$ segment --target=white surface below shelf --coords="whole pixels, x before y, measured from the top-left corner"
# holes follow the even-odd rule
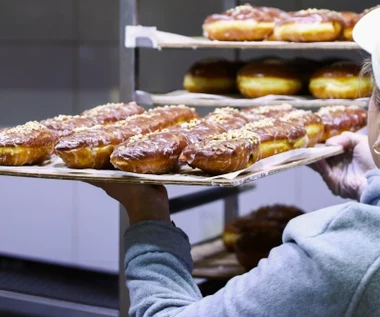
[[[317,109],[325,106],[342,105],[348,106],[351,105],[356,105],[362,107],[367,107],[370,98],[348,99],[315,99],[309,96],[290,96],[270,95],[262,97],[249,99],[238,95],[222,95],[193,93],[182,90],[173,91],[165,94],[151,94],[147,92],[138,90],[136,93],[136,101],[143,105],[169,105],[184,104],[190,106],[221,107],[251,107],[267,105],[276,105],[284,103],[288,103],[298,108],[307,109]]]
[[[286,49],[309,50],[357,50],[361,48],[354,42],[345,41],[323,42],[302,43],[298,42],[268,41],[218,41],[212,40],[202,37],[189,37],[178,34],[159,31],[156,27],[136,26],[126,26],[125,39],[125,47],[130,48],[141,47],[159,49],[167,48],[186,49],[209,48],[253,49]]]

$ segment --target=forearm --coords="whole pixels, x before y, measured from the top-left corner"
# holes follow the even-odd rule
[[[124,240],[126,248],[125,267],[125,274],[127,282],[127,286],[130,292],[131,308],[130,312],[131,316],[161,316],[176,315],[183,308],[200,300],[202,297],[197,286],[194,282],[191,275],[192,269],[192,261],[190,251],[190,245],[187,236],[179,229],[174,227],[171,223],[164,221],[148,221],[141,222],[131,227],[126,231]]]

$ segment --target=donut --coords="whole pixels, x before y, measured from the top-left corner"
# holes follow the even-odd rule
[[[324,125],[320,116],[316,114],[311,111],[300,110],[296,110],[284,115],[279,119],[284,121],[304,126],[308,139],[307,147],[312,147],[322,140],[324,133]]]
[[[346,131],[350,131],[355,132],[366,126],[367,122],[367,113],[364,109],[357,106],[331,106],[321,108],[317,113],[322,119],[324,126],[324,133],[321,141],[323,142],[332,137],[340,134]]]
[[[84,111],[82,114],[73,116],[69,115],[61,115],[41,121],[41,124],[53,131],[60,137],[66,136],[72,133],[74,129],[81,128],[86,128],[100,124],[106,124],[125,119],[130,116],[143,113],[145,109],[133,102],[126,104],[122,103],[114,104],[111,103],[99,106],[89,110]]]
[[[128,103],[110,103],[103,105],[98,106],[94,108],[85,111],[80,115],[83,117],[91,118],[98,124],[106,124],[118,121],[123,120],[131,116],[136,114],[140,114],[144,112],[144,108],[140,106],[135,102]]]
[[[273,31],[277,14],[273,11],[261,9],[248,4],[244,4],[228,10],[223,13],[210,15],[205,20],[203,24],[203,35],[211,40],[228,41],[259,41],[263,40],[270,35]]]
[[[281,105],[269,106],[253,107],[245,108],[240,111],[240,114],[246,118],[249,122],[253,122],[261,120],[267,118],[275,118],[273,119],[279,118],[295,110],[291,105],[287,104],[283,104]]]
[[[266,118],[259,121],[252,122],[245,125],[239,129],[229,131],[219,135],[214,135],[206,138],[200,142],[194,142],[186,147],[182,152],[178,162],[186,163],[193,168],[197,168],[208,174],[217,175],[237,171],[248,167],[256,162],[261,158],[265,158],[275,154],[298,148],[305,147],[308,140],[305,127],[306,118],[300,123],[301,119],[294,120],[295,124],[271,118]]]
[[[168,106],[155,108],[145,113],[132,116],[124,120],[119,121],[115,123],[106,125],[99,125],[88,128],[75,129],[69,136],[61,138],[55,147],[56,152],[62,159],[68,167],[77,169],[90,168],[98,169],[111,167],[110,156],[115,147],[119,144],[138,134],[144,134],[163,129],[175,124],[192,120],[199,117],[194,109],[179,105],[181,106]]]
[[[194,168],[198,168],[207,174],[218,175],[237,171],[245,168],[257,162],[260,158],[259,148],[260,138],[256,133],[243,129],[238,129],[210,137],[203,141],[189,145],[183,150],[179,159],[180,162],[185,162],[190,166]]]
[[[52,118],[45,119],[40,122],[44,126],[58,135],[58,137],[64,137],[70,135],[74,129],[81,128],[89,127],[97,125],[96,120],[90,117],[85,117],[77,115],[74,116],[70,115],[59,115]]]
[[[255,98],[268,95],[294,95],[298,93],[302,87],[302,83],[293,69],[285,64],[269,64],[249,63],[239,70],[237,77],[237,83],[239,91],[245,96],[251,98]]]
[[[189,70],[185,74],[183,83],[184,89],[190,92],[199,93],[222,94],[228,94],[236,92],[236,76],[239,65],[235,64],[223,59],[206,59],[198,62],[191,66]]]
[[[215,123],[223,126],[225,130],[229,130],[241,128],[249,122],[249,121],[245,116],[241,114],[239,110],[233,108],[227,107],[225,108],[218,108],[204,117],[205,120],[209,122],[213,122]]]
[[[303,126],[290,123],[279,120],[277,119],[268,118],[247,124],[243,129],[257,133],[259,135],[260,141],[259,150],[261,159],[294,149],[306,147],[308,141],[306,131]]]
[[[17,166],[39,164],[50,158],[50,157],[53,152],[57,136],[56,134],[41,124],[35,121],[11,128],[7,128],[0,130],[0,165]]]
[[[373,88],[372,78],[367,75],[361,74],[361,67],[351,62],[342,62],[333,64],[332,65],[323,67],[315,72],[312,76],[309,85],[309,90],[314,97],[322,99],[354,99],[362,97],[368,97],[371,95]]]
[[[164,130],[142,136],[137,136],[126,141],[116,147],[111,156],[111,163],[117,168],[123,171],[144,174],[160,174],[171,173],[177,171],[181,164],[179,160],[180,155],[185,148],[190,145],[196,143],[201,142],[207,138],[227,132],[227,128],[233,128],[240,127],[246,123],[245,119],[239,116],[238,110],[230,108],[217,109],[202,119],[184,123],[170,127]]]
[[[341,13],[343,18],[344,24],[343,35],[343,39],[349,41],[353,41],[352,31],[356,24],[359,20],[360,19],[360,15],[357,13],[349,11],[344,11],[342,12]]]
[[[292,14],[287,18],[277,21],[273,33],[273,38],[277,40],[296,42],[315,42],[334,41],[340,38],[344,25],[343,16],[339,13],[334,11],[313,9],[299,11]]]
[[[178,160],[181,153],[186,146],[196,142],[200,142],[206,138],[215,134],[219,134],[225,131],[222,126],[203,120],[195,120],[191,122],[182,124],[166,130],[145,135],[136,136],[123,143],[116,147],[111,156],[111,163],[117,168],[123,171],[144,174],[162,174],[174,172],[179,168]]]
[[[238,240],[243,234],[276,230],[282,232],[289,221],[294,218],[304,213],[302,210],[294,206],[290,206],[278,204],[260,207],[259,209],[251,211],[248,215],[232,220],[225,226],[222,237],[223,238],[223,242],[227,250],[233,251]]]

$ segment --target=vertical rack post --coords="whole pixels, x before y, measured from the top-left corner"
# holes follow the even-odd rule
[[[125,39],[125,27],[128,25],[137,25],[137,0],[119,0],[119,38],[119,50],[120,90],[120,101],[128,102],[135,99],[136,81],[136,75],[135,73],[137,65],[136,56],[136,49],[130,48],[126,49],[124,45]],[[130,304],[128,291],[125,284],[124,269],[124,254],[125,256],[123,239],[124,233],[129,223],[125,209],[120,204],[119,213],[119,317],[127,317]]]
[[[225,225],[231,220],[237,217],[239,213],[238,193],[228,197],[224,199],[224,223]],[[223,10],[227,10],[234,7],[238,5],[240,5],[240,0],[223,0]],[[240,58],[240,50],[236,49],[234,51],[234,60],[239,62]]]

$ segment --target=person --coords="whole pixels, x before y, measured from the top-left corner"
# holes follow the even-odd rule
[[[247,273],[230,280],[225,287],[213,295],[203,298],[191,275],[192,265],[189,242],[185,233],[171,224],[167,192],[163,186],[96,184],[126,207],[131,225],[125,232],[125,273],[127,286],[130,292],[130,316],[156,317],[161,316],[173,317],[201,316],[277,317],[281,316],[302,317],[363,317],[380,316],[380,171],[376,168],[380,166],[380,44],[376,43],[373,32],[380,23],[380,9],[376,9],[360,20],[354,31],[354,38],[360,46],[371,54],[375,88],[369,104],[368,119],[368,136],[351,133],[346,133],[328,140],[328,144],[343,146],[346,150],[343,156],[319,162],[313,168],[319,172],[334,194],[354,200],[347,203],[308,213],[291,220],[284,232],[282,245],[273,249],[267,259],[262,259],[256,268]]]

